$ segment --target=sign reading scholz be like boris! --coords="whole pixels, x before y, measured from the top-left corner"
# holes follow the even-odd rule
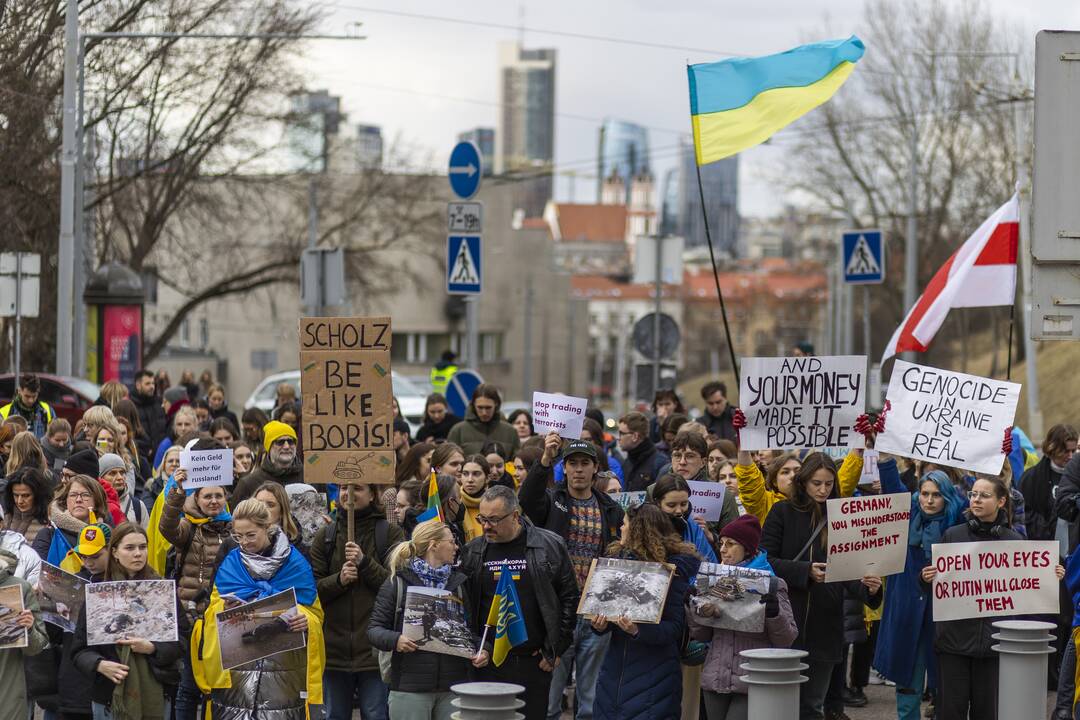
[[[300,349],[303,420],[304,476],[306,482],[384,484],[393,482],[393,392],[390,356],[391,330],[389,317],[369,318],[302,318],[300,324]]]
[[[878,436],[875,447],[883,452],[995,475],[1001,472],[1004,456],[1002,445],[1005,428],[1012,426],[1020,391],[1019,384],[917,365],[897,360],[889,384],[888,397],[890,404],[885,431]]]
[[[746,417],[747,427],[740,432],[741,448],[745,450],[798,448],[854,447],[863,439],[853,430],[854,421],[864,412],[866,385],[866,358],[862,356],[826,356],[798,358],[743,358],[741,362],[741,376],[739,404]]]

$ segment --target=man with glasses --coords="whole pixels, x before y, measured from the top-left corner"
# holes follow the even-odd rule
[[[514,580],[527,635],[526,641],[512,649],[499,668],[491,664],[478,671],[479,680],[516,683],[525,686],[523,711],[527,720],[543,720],[546,716],[552,672],[573,640],[579,592],[572,563],[560,536],[523,521],[517,495],[506,486],[493,486],[482,495],[476,520],[482,526],[484,533],[464,547],[461,554],[461,571],[468,576],[473,626],[481,631],[491,607],[501,572],[510,572]],[[493,627],[488,633],[488,649],[493,645],[495,632]]]
[[[707,471],[706,461],[708,450],[708,446],[704,438],[697,433],[688,432],[677,435],[671,445],[672,470],[689,482],[693,481],[706,482],[710,481]],[[735,495],[723,484],[725,492],[720,516],[717,521],[705,524],[698,515],[694,518],[705,531],[710,543],[715,543],[714,538],[718,537],[720,530],[730,522],[740,517]]]
[[[231,503],[233,507],[252,496],[257,488],[265,482],[274,481],[284,486],[303,482],[303,466],[298,452],[296,431],[288,424],[277,421],[271,421],[263,427],[263,441],[265,452],[263,459],[259,466],[237,483],[231,498]]]
[[[519,501],[528,518],[537,526],[550,530],[564,539],[579,589],[584,586],[593,560],[602,555],[607,546],[618,539],[623,522],[623,512],[620,506],[605,493],[594,490],[598,468],[597,449],[590,441],[572,440],[560,454],[561,437],[552,431],[545,438],[544,454],[532,467],[519,490]],[[597,677],[611,637],[609,633],[599,635],[593,632],[589,621],[582,618],[577,621],[572,645],[568,647],[553,675],[548,704],[548,720],[558,720],[562,711],[561,700],[572,669],[576,665],[576,719],[591,719]],[[554,465],[559,462],[563,464],[565,484],[547,490]]]

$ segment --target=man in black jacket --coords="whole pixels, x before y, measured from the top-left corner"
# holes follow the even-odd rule
[[[709,434],[719,439],[726,439],[737,443],[737,433],[733,424],[734,411],[737,409],[728,402],[726,385],[718,381],[705,383],[701,390],[701,396],[706,405],[706,409],[699,421],[705,426]]]
[[[625,490],[631,492],[644,490],[656,481],[663,467],[669,464],[669,458],[658,450],[649,438],[649,421],[641,412],[629,412],[620,419],[618,424],[619,434],[619,447],[626,455],[623,465],[623,473]]]
[[[510,651],[501,666],[490,664],[478,672],[479,680],[518,683],[525,687],[523,711],[527,720],[543,720],[546,716],[552,672],[573,639],[579,593],[571,561],[565,545],[559,536],[523,521],[517,495],[506,486],[493,486],[485,492],[480,502],[477,520],[484,529],[484,535],[471,541],[462,551],[460,569],[469,579],[470,608],[473,614],[472,626],[479,628],[485,624],[501,572],[511,572],[516,586],[520,611],[526,627],[527,640]]]
[[[130,397],[137,409],[140,422],[151,446],[155,450],[168,433],[168,422],[161,400],[156,396],[154,374],[146,369],[142,369],[137,372]]]
[[[605,493],[593,490],[598,466],[596,447],[591,442],[580,440],[571,441],[560,455],[561,437],[553,431],[546,436],[543,456],[531,468],[519,491],[519,501],[528,518],[536,525],[558,534],[566,543],[579,589],[584,586],[593,560],[603,554],[607,546],[619,538],[624,514],[620,506]],[[610,640],[610,633],[599,635],[593,632],[589,620],[578,619],[573,644],[567,649],[553,675],[548,704],[548,718],[557,720],[561,713],[561,701],[573,664],[577,663],[575,696],[577,703],[576,718],[591,718],[597,677]],[[563,462],[566,485],[547,490],[547,482],[558,459]]]

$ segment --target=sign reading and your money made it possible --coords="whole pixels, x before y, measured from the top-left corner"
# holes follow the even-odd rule
[[[391,369],[391,322],[389,317],[353,318],[329,318],[313,317],[300,319],[300,353],[304,466],[304,480],[308,483],[393,484],[396,457],[393,450],[393,391]]]

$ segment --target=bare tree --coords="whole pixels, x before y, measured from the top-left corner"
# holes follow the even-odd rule
[[[1012,58],[997,54],[1019,51],[1018,43],[1010,43],[1006,30],[995,23],[982,3],[970,0],[954,5],[935,0],[868,0],[865,8],[867,52],[843,92],[780,142],[793,145],[791,171],[779,181],[856,226],[882,228],[888,235],[888,282],[876,296],[875,348],[880,348],[907,311],[902,302],[903,262],[913,132],[917,140],[918,286],[921,292],[929,278],[972,231],[1013,193],[1015,141],[1012,99],[1017,95]],[[951,353],[967,347],[949,348],[947,338],[968,332],[955,312],[932,348],[932,354]],[[965,310],[973,327],[984,327],[1001,314],[991,310]]]

